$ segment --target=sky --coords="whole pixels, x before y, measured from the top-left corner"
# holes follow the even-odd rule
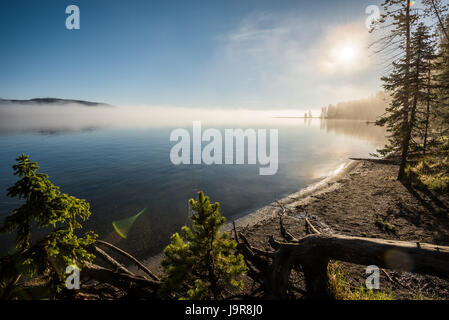
[[[373,0],[296,1],[290,0],[189,0],[145,1],[61,0],[43,1],[1,0],[0,5],[0,99],[26,99],[40,97],[54,97],[105,102],[115,105],[171,107],[181,108],[262,109],[317,109],[340,101],[363,98],[374,94],[380,90],[381,65],[376,56],[367,49],[371,37],[365,25],[367,17],[366,8],[370,5],[379,5],[381,1]],[[70,5],[77,5],[80,10],[80,30],[66,29],[66,8]]]

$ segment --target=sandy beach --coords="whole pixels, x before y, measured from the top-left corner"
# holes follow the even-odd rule
[[[342,166],[333,174],[321,181],[256,211],[236,221],[237,230],[245,234],[253,246],[267,250],[272,250],[268,242],[270,234],[281,242],[278,216],[281,211],[279,202],[286,208],[287,214],[284,219],[284,225],[291,234],[298,238],[307,235],[304,220],[305,215],[321,233],[348,235],[362,237],[412,241],[444,245],[449,245],[449,197],[407,188],[396,180],[397,169],[395,165],[380,164],[367,161],[350,161]],[[392,293],[395,299],[408,299],[412,298],[431,299],[449,298],[449,282],[435,277],[420,275],[409,272],[399,272],[388,270],[381,273],[381,290]],[[339,263],[342,269],[348,274],[352,287],[357,288],[365,278],[365,267],[346,263]],[[161,274],[160,262],[162,253],[144,261],[154,272]],[[297,273],[294,283],[300,288],[304,286],[302,275]],[[232,226],[228,225],[225,231],[230,231]],[[414,266],[410,261],[410,272]]]

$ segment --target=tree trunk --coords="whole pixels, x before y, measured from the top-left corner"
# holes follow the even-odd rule
[[[449,42],[449,36],[447,31],[440,16],[440,14],[434,0],[431,0],[431,1],[435,14],[436,15],[440,25],[440,27],[448,42]]]
[[[330,298],[327,276],[327,265],[329,260],[335,260],[364,265],[376,265],[377,267],[433,275],[444,278],[449,278],[449,247],[422,243],[364,238],[336,235],[325,235],[320,234],[304,237],[296,243],[280,243],[273,262],[273,270],[271,282],[274,294],[278,299],[287,297],[288,279],[292,268],[296,263],[302,266],[306,279],[306,283],[309,296],[315,298]]]
[[[423,149],[423,155],[426,155],[427,142],[429,125],[430,115],[431,89],[431,63],[429,60],[429,67],[427,79],[427,100],[426,109],[425,128],[424,138]]]
[[[407,135],[407,133],[409,130],[409,93],[410,71],[411,49],[411,31],[410,10],[411,0],[407,0],[406,15],[406,61],[405,84],[406,92],[404,100],[404,115],[403,113],[404,129],[406,132],[402,133]],[[398,176],[398,180],[403,180],[404,176],[408,153],[409,140],[403,138],[402,148],[401,161]]]

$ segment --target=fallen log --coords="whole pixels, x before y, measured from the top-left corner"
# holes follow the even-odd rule
[[[116,288],[128,293],[133,291],[139,298],[151,297],[155,298],[161,285],[159,281],[152,280],[137,276],[110,270],[97,265],[88,263],[83,268],[81,274],[82,278],[92,279],[99,282],[109,284]]]
[[[125,251],[105,241],[100,240],[96,240],[96,243],[103,245],[109,248],[126,257],[134,263],[139,268],[147,274],[154,280],[159,281],[160,279],[154,274],[145,266],[139,261],[131,255]]]
[[[114,268],[114,270],[122,273],[126,273],[134,276],[134,274],[114,259],[104,251],[96,246],[91,246],[91,250],[94,254],[112,267]]]
[[[293,266],[300,264],[304,273],[308,295],[315,298],[331,298],[328,286],[327,268],[329,260],[336,260],[363,265],[375,265],[382,268],[433,275],[444,278],[449,278],[449,247],[422,243],[364,238],[336,235],[329,235],[315,234],[299,239],[297,243],[276,243],[277,250],[271,267],[272,273],[269,285],[269,292],[277,298],[286,298],[289,278]]]

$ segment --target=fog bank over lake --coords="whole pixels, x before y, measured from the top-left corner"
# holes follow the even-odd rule
[[[236,126],[271,123],[275,121],[271,118],[288,115],[298,116],[303,114],[303,111],[293,110],[266,110],[232,109],[181,108],[177,107],[113,106],[85,106],[77,104],[51,105],[34,105],[9,104],[0,106],[0,131],[18,132],[23,131],[75,131],[90,128],[105,128],[112,127],[116,128],[159,127],[191,126],[193,121],[198,120],[214,126],[229,124]]]
[[[293,115],[290,111],[209,110],[199,109],[130,107],[85,107],[65,105],[61,106],[1,106],[0,111],[0,207],[0,220],[22,203],[16,199],[6,198],[6,189],[17,181],[11,167],[18,155],[24,153],[30,155],[31,160],[39,163],[41,172],[49,174],[51,181],[65,193],[85,199],[91,203],[92,215],[85,225],[84,230],[94,229],[102,237],[141,257],[157,253],[169,241],[169,236],[189,220],[188,199],[196,196],[197,191],[203,190],[212,200],[220,202],[223,215],[230,219],[242,216],[322,179],[347,161],[349,157],[366,157],[384,142],[384,130],[361,121],[279,118],[273,117]],[[170,150],[174,143],[169,141],[170,133],[176,128],[184,128],[191,131],[193,120],[202,121],[203,129],[216,128],[222,132],[228,128],[279,129],[279,168],[275,176],[259,176],[259,165],[174,165],[169,161]],[[127,239],[121,238],[114,230],[112,222],[131,217],[144,208],[147,209],[130,228]],[[12,247],[12,236],[0,235],[1,253]]]

